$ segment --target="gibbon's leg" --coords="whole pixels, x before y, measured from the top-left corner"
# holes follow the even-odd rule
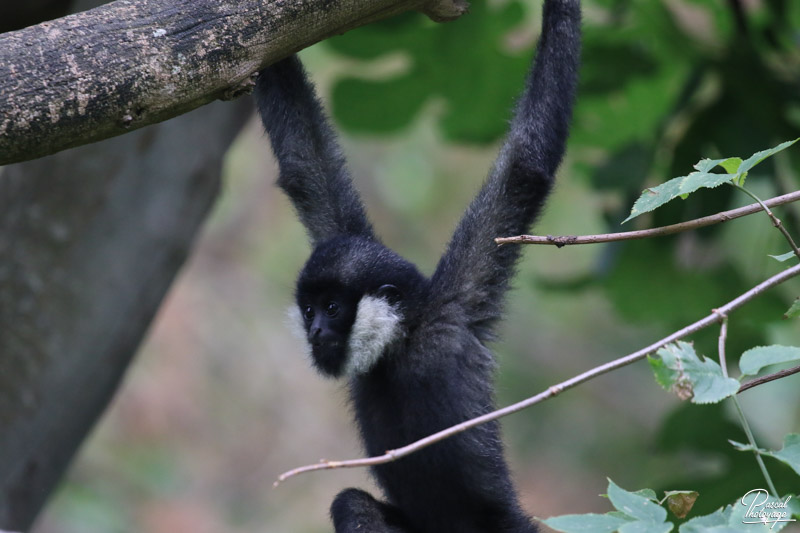
[[[337,495],[332,504],[330,510],[336,533],[414,533],[404,525],[404,521],[399,509],[391,505],[377,500],[368,493],[360,489],[350,488],[344,490]]]

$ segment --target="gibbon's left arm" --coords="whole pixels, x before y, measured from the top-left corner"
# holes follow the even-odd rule
[[[543,27],[534,63],[519,101],[506,139],[489,177],[463,217],[433,276],[431,293],[436,297],[430,308],[438,312],[445,306],[458,316],[464,317],[473,333],[483,340],[492,339],[492,326],[500,317],[503,299],[520,253],[518,245],[497,246],[493,238],[525,233],[538,215],[551,189],[556,171],[564,153],[577,85],[580,48],[580,0],[546,0],[544,5]]]
[[[267,132],[280,167],[278,184],[292,201],[314,245],[340,235],[359,236],[374,240],[374,234],[358,194],[353,186],[334,132],[327,121],[321,105],[298,57],[291,56],[266,68],[259,73],[254,94],[264,126]]]

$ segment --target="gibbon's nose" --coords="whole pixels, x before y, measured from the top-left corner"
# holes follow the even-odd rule
[[[322,329],[317,326],[312,326],[309,332],[308,338],[310,343],[317,346],[321,344],[322,339],[321,338]]]

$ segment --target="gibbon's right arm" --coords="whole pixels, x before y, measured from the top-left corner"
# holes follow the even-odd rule
[[[577,84],[580,50],[580,0],[544,0],[542,30],[535,59],[523,93],[517,104],[508,135],[488,179],[464,215],[432,279],[432,292],[439,303],[430,308],[452,307],[453,313],[462,312],[470,328],[481,340],[492,339],[492,326],[501,316],[504,295],[507,290],[520,252],[519,245],[496,246],[493,238],[526,233],[540,212],[550,191],[565,149]]]
[[[359,196],[352,183],[334,133],[328,122],[312,85],[308,80],[300,60],[295,56],[290,56],[266,68],[259,73],[254,94],[261,117],[280,167],[279,185],[291,200],[314,245],[339,235],[349,235],[376,239]]]

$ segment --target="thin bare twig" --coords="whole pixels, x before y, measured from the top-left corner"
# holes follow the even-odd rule
[[[718,351],[721,369],[724,377],[728,378],[726,355],[725,347],[727,338],[728,321],[727,316],[722,314],[717,310],[712,310],[719,315],[721,319],[720,332],[718,340]]]
[[[563,236],[543,236],[523,235],[511,237],[501,237],[494,239],[498,245],[511,244],[539,244],[554,245],[560,248],[567,245],[589,244],[619,241],[669,235],[728,221],[755,213],[762,210],[762,206],[758,202],[746,206],[693,220],[662,227],[643,230],[605,234],[578,236],[573,235]],[[773,198],[763,202],[768,208],[800,200],[800,190]]]
[[[800,365],[792,368],[787,369],[752,380],[742,384],[737,392],[738,395],[747,390],[760,385],[779,379],[798,373],[800,373]]]
[[[774,227],[780,231],[787,241],[798,259],[800,259],[800,250],[787,230],[783,225],[780,219],[778,219],[765,203],[753,193],[740,185],[733,184],[735,187],[756,200],[772,221]]]
[[[295,468],[280,475],[274,486],[291,477],[304,473],[319,470],[372,466],[387,463],[408,455],[430,445],[484,423],[509,415],[555,396],[566,390],[599,376],[637,361],[654,352],[665,345],[689,335],[720,321],[724,317],[767,290],[791,278],[800,274],[800,263],[773,276],[721,307],[713,311],[706,317],[638,351],[595,368],[555,385],[540,393],[519,402],[461,423],[397,449],[387,451],[384,455],[367,458],[337,461],[322,460],[318,463]]]

